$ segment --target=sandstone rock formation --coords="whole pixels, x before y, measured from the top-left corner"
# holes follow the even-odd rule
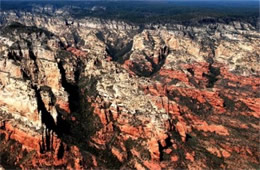
[[[18,167],[25,169],[31,168],[106,169],[237,169],[257,169],[259,165],[259,136],[260,100],[259,95],[260,85],[259,50],[260,44],[259,33],[255,27],[248,23],[232,22],[226,24],[220,23],[197,26],[173,25],[156,29],[146,26],[145,29],[119,21],[111,21],[89,18],[71,21],[56,11],[57,15],[49,17],[41,14],[2,12],[4,20],[1,26],[0,47],[0,129],[1,137],[0,146],[1,166],[8,169]],[[45,11],[56,12],[48,7],[36,11]]]

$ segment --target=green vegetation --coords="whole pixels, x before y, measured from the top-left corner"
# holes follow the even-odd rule
[[[115,1],[45,1],[32,1],[14,2],[2,1],[2,10],[17,10],[32,11],[33,7],[40,6],[51,5],[55,11],[55,9],[62,8],[72,16],[75,18],[82,18],[87,16],[108,19],[115,19],[138,24],[151,23],[157,23],[155,24],[163,23],[180,22],[189,24],[194,23],[200,24],[200,22],[214,22],[218,21],[225,22],[232,20],[249,20],[252,24],[256,24],[256,21],[259,14],[259,6],[257,1],[185,1]],[[54,14],[50,11],[45,11],[45,13],[50,15]]]
[[[35,33],[41,34],[45,34],[48,38],[54,35],[54,34],[44,29],[36,27],[37,26],[26,26],[21,24],[17,22],[14,22],[9,25],[5,27],[4,28],[1,33],[3,34],[1,35],[11,34],[16,31],[17,31],[18,34],[22,33],[26,33],[30,34]]]

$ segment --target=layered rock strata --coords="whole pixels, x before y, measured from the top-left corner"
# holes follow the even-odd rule
[[[0,100],[1,140],[0,144],[1,156],[1,165],[5,168],[57,168],[80,169],[93,168],[116,169],[195,169],[218,169],[222,168],[235,169],[257,169],[259,165],[259,119],[260,115],[259,98],[259,47],[260,43],[259,34],[254,26],[247,23],[237,23],[206,25],[199,27],[187,27],[176,24],[176,29],[141,29],[136,26],[127,26],[109,21],[117,26],[94,23],[89,20],[76,21],[70,24],[57,17],[47,19],[43,16],[31,16],[27,14],[19,18],[19,23],[11,23],[18,20],[17,16],[9,14],[5,15],[6,23],[1,27],[0,48]]]

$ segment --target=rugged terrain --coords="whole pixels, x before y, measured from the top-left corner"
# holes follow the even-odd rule
[[[256,25],[240,21],[205,23],[195,26],[177,24],[155,25],[140,25],[130,24],[122,21],[91,18],[76,19],[65,17],[64,11],[50,11],[56,15],[48,16],[45,11],[52,10],[48,7],[36,9],[36,13],[17,11],[1,11],[0,61],[0,131],[1,137],[0,146],[1,166],[6,169],[15,168],[34,168],[103,169],[164,169],[255,169],[259,168],[259,129],[260,107],[259,103],[260,77],[259,55],[260,51],[260,35]]]

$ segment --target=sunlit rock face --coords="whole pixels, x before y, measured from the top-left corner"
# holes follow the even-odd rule
[[[5,14],[5,23],[1,26],[0,47],[0,100],[1,140],[0,144],[1,166],[5,168],[54,168],[85,169],[89,168],[120,169],[253,169],[259,168],[259,120],[260,116],[259,97],[260,74],[259,61],[260,34],[255,27],[248,23],[237,22],[209,24],[194,27],[181,25],[174,25],[153,29],[148,26],[144,29],[124,22],[103,20],[92,18],[71,21],[60,16],[35,15],[28,13],[19,15],[11,12]],[[53,11],[48,7],[36,10]]]

